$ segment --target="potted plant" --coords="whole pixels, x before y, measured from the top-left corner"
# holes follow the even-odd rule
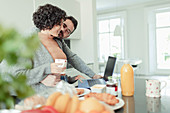
[[[34,52],[38,46],[39,45],[38,41],[39,42],[36,34],[33,34],[29,36],[24,36],[22,35],[13,28],[5,28],[1,26],[0,27],[0,63],[2,60],[6,60],[9,66],[10,65],[15,65],[19,63],[19,59],[22,58],[29,59],[33,57]],[[34,92],[32,88],[26,84],[26,76],[24,75],[18,76],[17,78],[12,75],[8,74],[0,73],[0,109],[4,108],[8,109],[13,107],[15,99],[13,98],[12,97],[10,93],[13,91],[16,93],[18,98],[22,98],[21,99],[32,95]],[[4,76],[6,76],[10,77],[10,81],[6,81],[4,78]],[[29,65],[25,64],[26,67],[29,68]]]

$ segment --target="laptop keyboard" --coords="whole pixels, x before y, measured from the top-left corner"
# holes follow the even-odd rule
[[[93,80],[88,80],[88,83],[90,87],[96,84],[101,84],[101,82],[97,79]]]

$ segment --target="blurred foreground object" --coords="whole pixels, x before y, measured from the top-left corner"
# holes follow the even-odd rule
[[[17,59],[22,58],[32,58],[34,54],[34,52],[39,45],[39,40],[38,42],[37,34],[33,34],[28,36],[24,36],[18,33],[14,28],[5,28],[7,29],[3,28],[0,24],[0,62],[5,59],[10,65],[18,63],[20,61]]]
[[[14,28],[3,28],[0,24],[0,63],[4,60],[10,65],[18,64],[20,60],[19,59],[29,59],[33,57],[34,53],[34,52],[39,45],[39,41],[38,40],[37,35],[33,34],[29,36],[23,36],[17,32]],[[11,96],[11,92],[14,92],[17,96],[17,98],[21,98],[21,99],[29,96],[33,94],[34,94],[34,92],[32,88],[26,84],[26,77],[25,75],[21,75],[17,77],[17,78],[12,75],[1,73],[2,69],[0,69],[0,90],[1,88],[0,95],[0,109],[8,108],[6,109],[8,109],[13,107],[15,102],[14,98]],[[11,81],[7,81],[3,78],[5,77],[9,77]],[[23,65],[28,68],[29,68],[29,65],[25,64]]]

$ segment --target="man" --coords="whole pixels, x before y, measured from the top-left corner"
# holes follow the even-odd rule
[[[66,39],[67,38],[74,32],[77,27],[78,22],[77,21],[74,17],[70,16],[69,16],[65,18],[67,19],[63,22],[63,26],[62,29],[59,34],[59,37],[58,38],[62,39]],[[101,75],[97,75],[84,63],[81,59],[82,58],[80,58],[75,54],[77,57],[76,58],[81,60],[77,60],[80,61],[77,63],[82,64],[79,66],[81,66],[88,70],[89,71],[90,69],[91,73],[93,73],[94,74],[92,78],[95,79],[102,78],[102,76]],[[87,72],[81,69],[76,69],[79,71],[87,75],[86,73]],[[75,79],[78,79],[81,77],[79,75],[78,78]]]
[[[59,35],[59,38],[64,39],[68,38],[75,30],[76,29],[78,24],[77,20],[73,17],[72,16],[69,16],[65,18],[67,19],[63,22],[63,26],[61,31]]]

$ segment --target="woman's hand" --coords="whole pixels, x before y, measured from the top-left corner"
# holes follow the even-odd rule
[[[95,75],[94,74],[93,79],[97,79],[104,78],[100,75]]]
[[[66,68],[67,67],[61,67],[59,66],[63,64],[61,63],[51,63],[51,73],[57,75],[58,75],[63,72]]]
[[[52,86],[53,87],[61,80],[59,74],[58,76],[54,75],[47,75],[47,77],[43,80],[40,82],[47,86]]]

